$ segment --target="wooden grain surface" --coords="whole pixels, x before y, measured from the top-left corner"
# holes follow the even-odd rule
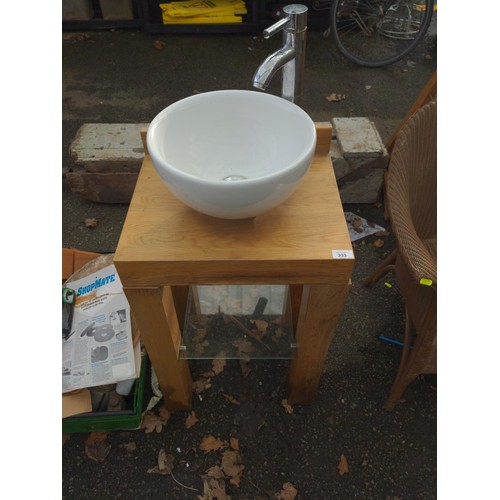
[[[258,217],[242,220],[225,220],[206,216],[189,208],[172,195],[156,172],[149,156],[145,158],[115,255],[115,263],[124,286],[147,286],[201,284],[272,283],[347,283],[354,263],[353,259],[337,260],[332,259],[332,250],[352,250],[337,186],[327,148],[331,138],[331,127],[327,124],[318,124],[318,144],[317,153],[308,172],[296,191],[289,199],[279,206]]]

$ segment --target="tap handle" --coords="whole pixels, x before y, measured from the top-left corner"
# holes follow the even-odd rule
[[[263,38],[268,39],[283,29],[290,21],[290,16],[289,18],[288,16],[281,19],[271,26],[263,30]]]
[[[308,9],[305,5],[299,4],[292,4],[284,7],[283,10],[286,16],[278,21],[267,29],[263,30],[263,36],[266,40],[286,27],[287,31],[295,33],[299,33],[307,29],[307,13]]]

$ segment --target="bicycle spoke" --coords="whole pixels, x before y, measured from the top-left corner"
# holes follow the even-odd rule
[[[344,55],[356,63],[368,66],[378,66],[394,62],[410,52],[423,37],[432,17],[433,0],[333,0],[331,16],[331,29],[338,47]]]

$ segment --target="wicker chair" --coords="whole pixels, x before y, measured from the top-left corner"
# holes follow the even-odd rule
[[[437,105],[434,100],[419,109],[400,130],[393,149],[389,166],[386,187],[388,210],[397,245],[396,250],[372,272],[365,281],[366,286],[373,284],[391,270],[395,271],[397,282],[404,300],[406,309],[405,339],[399,369],[385,407],[390,410],[401,399],[406,388],[419,374],[437,373],[437,176]]]

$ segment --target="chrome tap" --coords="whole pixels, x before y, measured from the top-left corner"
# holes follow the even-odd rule
[[[283,68],[282,83],[282,97],[299,105],[300,106],[303,88],[303,78],[305,63],[305,55],[307,24],[307,6],[299,4],[293,4],[284,6],[283,10],[286,16],[262,32],[266,40],[283,29],[283,47],[267,57],[254,74],[253,81],[253,86],[262,90],[266,89],[278,69]]]

